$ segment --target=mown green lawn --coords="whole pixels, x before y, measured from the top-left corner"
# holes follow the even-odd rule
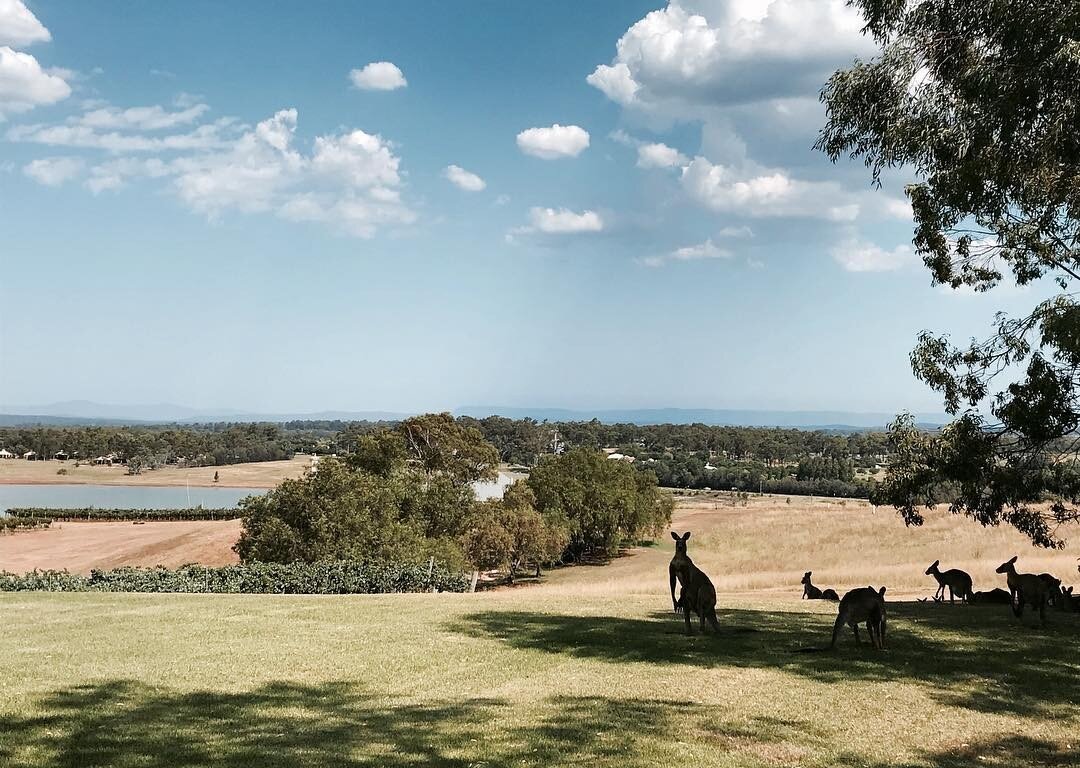
[[[835,608],[792,600],[720,605],[721,636],[684,636],[664,597],[566,597],[528,588],[492,594],[330,597],[43,594],[0,594],[0,766],[134,767],[255,766],[270,768],[301,766],[778,766],[1000,766],[1080,764],[1080,615],[1051,614],[1047,630],[1017,624],[1005,607],[891,605],[889,649],[877,654],[845,634],[836,652],[798,652],[827,642]]]

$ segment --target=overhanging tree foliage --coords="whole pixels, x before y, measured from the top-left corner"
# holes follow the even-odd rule
[[[912,170],[918,180],[906,188],[915,221],[914,244],[937,284],[986,291],[1006,280],[1022,287],[1040,279],[1056,282],[1061,292],[1018,319],[999,315],[993,335],[964,347],[954,346],[946,335],[923,332],[910,358],[915,375],[942,394],[948,411],[959,417],[938,436],[923,435],[904,417],[891,428],[898,454],[877,497],[898,507],[908,523],[921,524],[920,506],[933,503],[944,485],[951,487],[952,511],[967,514],[984,525],[1011,524],[1042,546],[1061,546],[1057,525],[1080,519],[1080,435],[1080,307],[1073,286],[1080,277],[1080,24],[1080,3],[1058,0],[854,0],[881,49],[879,57],[836,73],[821,92],[828,116],[816,146],[835,160],[845,156],[864,161],[876,183],[887,168]]]

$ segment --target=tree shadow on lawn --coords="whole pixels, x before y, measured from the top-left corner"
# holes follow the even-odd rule
[[[392,768],[411,766],[514,766],[585,765],[649,766],[672,743],[687,738],[706,743],[710,752],[758,753],[764,749],[803,753],[823,742],[811,722],[764,718],[727,721],[720,709],[685,701],[560,696],[513,703],[496,699],[469,699],[459,702],[407,703],[373,695],[351,682],[311,685],[277,682],[246,692],[176,692],[132,681],[116,680],[58,690],[26,704],[32,713],[0,720],[0,764],[7,768],[62,766],[66,768],[199,768],[206,766],[285,768],[377,765]]]
[[[939,702],[989,713],[1076,717],[1075,705],[1080,699],[1080,658],[1076,654],[1080,617],[1053,613],[1045,630],[1017,623],[1007,607],[944,606],[921,603],[890,603],[886,651],[872,650],[864,627],[857,647],[850,629],[844,626],[835,650],[827,650],[835,615],[763,610],[717,610],[721,633],[698,634],[696,618],[693,636],[685,637],[683,619],[671,612],[657,612],[644,619],[603,616],[582,616],[514,611],[488,611],[469,615],[451,625],[449,629],[475,638],[497,638],[515,648],[598,659],[614,663],[641,662],[663,665],[776,668],[822,682],[859,681],[909,681],[926,685]]]

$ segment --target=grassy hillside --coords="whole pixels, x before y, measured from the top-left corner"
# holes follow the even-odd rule
[[[801,652],[827,643],[836,606],[799,600],[798,575],[812,565],[835,587],[887,583],[891,594],[929,595],[934,583],[921,573],[933,555],[974,565],[977,589],[1001,582],[987,573],[1019,544],[1007,531],[985,531],[942,516],[911,532],[885,511],[817,503],[793,510],[782,499],[713,510],[709,501],[677,510],[675,528],[695,530],[689,550],[721,587],[720,634],[686,637],[665,593],[670,544],[640,550],[609,565],[564,569],[543,584],[474,595],[417,595],[349,597],[49,594],[0,594],[0,765],[157,768],[220,766],[634,766],[954,766],[1074,765],[1080,763],[1080,614],[1050,613],[1047,629],[1018,623],[1004,606],[952,606],[900,601],[890,603],[889,648],[878,654],[845,633],[836,652]],[[1075,566],[1075,551],[1039,556],[1030,547],[1021,551],[1021,562],[1048,563],[1062,575]]]

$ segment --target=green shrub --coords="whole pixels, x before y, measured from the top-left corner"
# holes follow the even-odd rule
[[[62,571],[34,571],[20,575],[0,571],[0,591],[188,593],[313,594],[358,594],[438,591],[443,592],[465,592],[469,586],[469,579],[462,573],[436,565],[429,571],[428,565],[410,565],[337,561],[317,563],[254,563],[214,567],[187,565],[175,569],[122,567],[112,570],[92,570],[89,577]]]

